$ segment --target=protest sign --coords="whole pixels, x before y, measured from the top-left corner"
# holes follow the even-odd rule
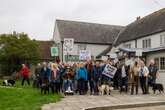
[[[63,48],[64,54],[64,55],[71,54],[73,52],[74,40],[73,38],[64,38]]]
[[[89,51],[85,50],[80,50],[79,56],[79,60],[90,60],[91,59],[91,55]]]
[[[117,70],[117,68],[112,66],[109,64],[107,64],[104,69],[102,73],[103,74],[108,77],[113,78]]]

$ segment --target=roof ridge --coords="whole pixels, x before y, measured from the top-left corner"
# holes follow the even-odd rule
[[[165,8],[161,8],[163,9],[160,9],[149,14],[144,16],[138,20],[136,20],[129,24],[124,27],[126,27],[130,25],[135,23],[140,22],[145,19],[154,15],[163,11],[165,11]]]
[[[97,23],[84,21],[78,21],[70,20],[66,20],[62,19],[64,20],[60,19],[56,19],[56,21],[60,21],[69,22],[82,23],[86,24],[90,24],[103,25],[110,26],[123,27],[124,28],[126,26],[121,25],[117,25],[107,24]]]

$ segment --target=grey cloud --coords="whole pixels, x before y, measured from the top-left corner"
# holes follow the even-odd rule
[[[131,22],[134,21],[137,16],[144,16],[148,14],[161,8],[165,7],[165,1],[163,0],[156,0],[159,2],[155,4],[154,0],[0,0],[0,33],[6,33],[11,32],[15,30],[20,32],[24,32],[29,34],[32,38],[38,39],[42,39],[47,40],[52,38],[53,31],[55,19],[63,19],[74,20],[90,22],[94,22],[98,23],[109,24],[126,25]]]

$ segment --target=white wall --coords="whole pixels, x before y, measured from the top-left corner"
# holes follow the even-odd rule
[[[57,24],[55,24],[53,36],[53,40],[57,43],[61,43],[61,38],[59,32],[59,30]]]
[[[128,41],[120,44],[118,45],[119,49],[120,47],[124,47],[124,45],[129,44],[131,44],[131,48],[135,48],[135,40],[131,40],[133,41]]]
[[[162,33],[159,33],[145,37],[138,39],[137,40],[137,48],[142,48],[142,42],[144,39],[151,38],[151,48],[155,48],[160,47],[160,36],[161,34],[165,34],[165,32],[160,32]],[[126,42],[125,42],[118,45],[117,47],[122,47],[126,44],[131,44],[131,48],[135,48],[135,40],[130,41]]]
[[[109,45],[105,45],[91,44],[85,44],[86,46],[86,50],[90,51],[92,56],[96,57],[98,55],[107,48],[108,48]],[[76,43],[74,44],[73,55],[78,55],[78,45],[80,44]]]
[[[151,48],[161,47],[160,46],[160,35],[163,33],[160,33],[152,35],[142,38],[138,39],[137,42],[137,48],[142,48],[142,41],[145,39],[150,38],[151,40]]]
[[[58,45],[59,47],[59,56],[61,60],[62,58],[62,49],[61,38],[59,32],[59,28],[58,30],[57,24],[55,24],[53,36],[53,40],[60,45]]]
[[[93,55],[94,58],[107,48],[109,47],[109,45],[105,45],[91,44],[85,44],[86,46],[86,50],[90,51],[92,57]],[[74,46],[73,53],[70,55],[79,55],[78,50],[78,45],[81,43],[75,43]],[[65,58],[63,54],[63,60]],[[83,43],[83,45],[84,45],[84,44]]]

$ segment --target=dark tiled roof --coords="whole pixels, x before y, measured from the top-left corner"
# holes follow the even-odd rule
[[[39,42],[39,46],[41,54],[41,59],[44,60],[50,60],[54,58],[52,56],[51,58],[50,48],[53,46],[54,42],[52,41],[37,41]]]
[[[103,44],[112,44],[114,40],[120,31],[123,27],[123,26],[108,25],[100,24],[91,23],[81,22],[72,21],[62,20],[56,20],[56,23],[61,37],[63,42],[64,37],[65,38],[74,38],[75,42],[80,43],[86,43]]]
[[[109,46],[102,52],[97,56],[95,57],[97,58],[101,58],[99,57],[106,55],[109,51],[110,53],[110,51],[112,47],[112,45]]]
[[[160,32],[165,31],[165,8],[162,9],[151,14],[147,16],[140,19],[141,20],[136,20],[136,21],[132,23],[127,26],[126,27],[123,31],[123,32],[120,33],[118,38],[116,44],[120,44],[119,43],[128,41],[133,40],[150,35]]]

